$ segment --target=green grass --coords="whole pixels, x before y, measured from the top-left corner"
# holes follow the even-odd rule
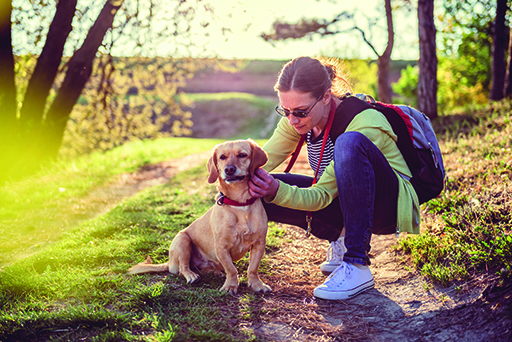
[[[0,188],[0,263],[7,263],[21,255],[29,254],[58,239],[60,235],[80,221],[92,217],[90,207],[94,207],[93,211],[103,211],[115,202],[103,196],[95,196],[93,191],[100,189],[105,185],[116,180],[120,174],[132,172],[145,165],[180,157],[189,154],[209,150],[222,140],[179,138],[170,138],[152,141],[135,141],[105,153],[98,153],[68,162],[60,162],[22,181],[8,184]]]
[[[423,206],[424,217],[422,225],[422,235],[401,239],[399,249],[411,256],[411,260],[423,275],[444,286],[448,286],[457,281],[467,281],[478,276],[485,275],[492,278],[498,276],[504,281],[510,277],[512,258],[512,141],[510,137],[512,133],[512,126],[510,119],[512,104],[509,100],[475,110],[470,114],[459,114],[440,118],[435,124],[442,133],[439,136],[447,170],[448,178],[445,192],[438,198],[432,200]]]
[[[126,269],[150,255],[155,262],[166,262],[170,242],[176,233],[205,212],[214,202],[215,186],[206,184],[207,173],[205,167],[198,167],[176,177],[167,185],[149,188],[120,204],[106,214],[85,222],[63,234],[60,240],[32,255],[3,268],[0,274],[0,340],[43,340],[62,341],[83,339],[101,341],[180,340],[235,341],[252,341],[255,337],[249,332],[233,330],[232,322],[250,320],[261,298],[252,294],[244,284],[240,287],[241,297],[235,297],[219,292],[223,280],[212,275],[205,275],[199,284],[187,285],[183,277],[168,274],[158,275],[126,276]],[[269,252],[278,246],[278,238],[283,232],[271,225],[267,247]],[[237,262],[242,282],[246,282],[245,276],[248,256]],[[264,260],[261,269],[262,274],[269,271]],[[241,310],[238,303],[243,303]]]

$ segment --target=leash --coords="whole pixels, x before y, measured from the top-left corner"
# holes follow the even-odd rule
[[[220,206],[224,205],[239,206],[245,206],[253,204],[257,199],[257,197],[253,197],[248,200],[245,202],[240,202],[232,200],[227,197],[221,192],[219,193],[219,197],[216,203]]]
[[[331,99],[331,106],[327,123],[325,128],[324,133],[321,150],[317,167],[314,178],[312,184],[313,185],[316,183],[318,174],[322,159],[325,147],[334,118],[336,109],[336,104],[334,100],[335,99]],[[306,134],[302,134],[298,144],[295,150],[292,154],[290,161],[284,172],[287,173],[290,171],[298,156],[306,138]],[[309,237],[311,233],[311,229],[312,215],[309,210],[306,215],[307,228],[306,233],[306,237]]]

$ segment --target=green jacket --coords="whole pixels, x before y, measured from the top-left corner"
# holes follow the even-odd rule
[[[345,131],[354,131],[362,133],[374,143],[384,155],[397,175],[399,182],[399,191],[397,207],[397,222],[400,232],[419,234],[420,212],[417,195],[410,182],[406,179],[411,177],[410,171],[396,144],[397,137],[393,131],[391,126],[383,114],[373,109],[368,109],[355,116]],[[281,182],[275,198],[265,197],[265,201],[285,207],[302,210],[316,211],[324,208],[332,202],[338,195],[333,161],[332,160],[316,184],[309,188],[301,188]],[[263,168],[270,172],[283,163],[295,148],[300,138],[299,134],[289,123],[287,119],[283,117],[278,124],[272,136],[262,148],[267,152],[269,160]],[[401,174],[407,177],[405,178],[399,175]]]

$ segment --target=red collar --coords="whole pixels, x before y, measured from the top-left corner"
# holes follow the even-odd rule
[[[253,197],[248,200],[245,202],[239,202],[232,200],[227,197],[221,192],[220,191],[219,197],[216,203],[220,206],[227,204],[227,205],[236,206],[245,206],[253,204],[257,199],[257,197]]]

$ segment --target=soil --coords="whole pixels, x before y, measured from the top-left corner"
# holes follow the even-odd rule
[[[319,264],[324,261],[328,243],[312,237],[306,238],[303,230],[292,226],[285,226],[284,242],[280,249],[273,253],[269,261],[272,275],[262,275],[263,280],[274,289],[270,294],[260,294],[261,306],[251,309],[259,311],[258,320],[244,320],[238,328],[251,330],[258,338],[265,341],[483,341],[512,341],[512,289],[496,286],[496,279],[483,275],[474,277],[466,283],[444,288],[430,282],[411,266],[406,257],[393,249],[397,242],[397,237],[393,235],[372,237],[371,268],[375,281],[375,287],[349,300],[341,301],[330,301],[315,299],[312,294],[314,287],[323,282],[325,278],[319,270]],[[145,167],[137,173],[122,176],[117,187],[123,189],[123,194],[128,195],[148,186],[165,182],[178,172],[205,162],[209,153],[204,153]],[[308,173],[305,157],[302,153],[293,171]],[[241,293],[249,291],[242,282]]]

